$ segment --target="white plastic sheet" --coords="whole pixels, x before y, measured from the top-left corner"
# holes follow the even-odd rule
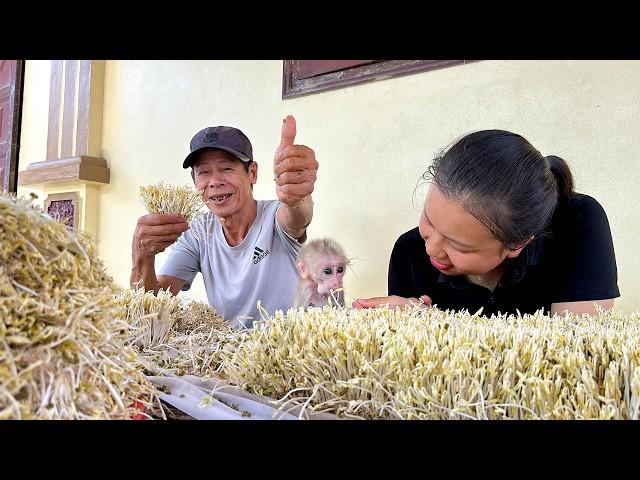
[[[196,376],[187,375],[182,377],[164,376],[152,376],[146,377],[160,390],[159,396],[162,400],[194,418],[200,420],[297,420],[300,407],[295,408],[290,412],[278,410],[277,402],[271,399],[251,394],[237,387],[232,386],[220,379],[203,379]],[[321,419],[337,419],[338,417],[328,414],[303,415],[302,418]]]

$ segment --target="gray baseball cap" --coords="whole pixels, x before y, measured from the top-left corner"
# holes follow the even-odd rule
[[[252,145],[246,135],[237,128],[225,126],[218,126],[216,127],[208,127],[195,134],[190,143],[190,153],[185,159],[183,163],[183,168],[188,168],[193,166],[197,157],[198,152],[208,148],[219,149],[226,151],[232,154],[242,161],[247,162],[253,161]]]

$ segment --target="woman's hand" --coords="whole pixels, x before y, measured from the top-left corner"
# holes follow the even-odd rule
[[[391,307],[403,307],[407,305],[418,305],[423,308],[429,307],[432,303],[431,297],[423,295],[418,299],[414,297],[407,298],[394,295],[393,296],[381,297],[375,297],[367,299],[356,299],[352,304],[352,308],[357,309],[374,308],[383,305],[388,305]]]

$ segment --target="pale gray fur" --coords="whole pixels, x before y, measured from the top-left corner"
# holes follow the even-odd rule
[[[348,260],[342,247],[337,241],[326,237],[306,242],[301,248],[298,254],[297,260],[298,272],[300,276],[294,307],[301,307],[333,305],[337,302],[340,306],[344,306],[344,294],[342,289],[325,294],[319,293],[319,284],[322,280],[316,277],[316,269],[330,256],[338,257],[344,264],[344,268],[348,264]],[[304,278],[300,266],[301,261],[309,272],[310,278]]]

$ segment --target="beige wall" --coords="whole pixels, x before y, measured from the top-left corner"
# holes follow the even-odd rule
[[[615,244],[622,297],[615,305],[626,312],[640,308],[640,255],[636,246],[640,233],[638,217],[640,165],[635,156],[640,149],[640,61],[484,61],[287,100],[281,100],[282,61],[106,61],[102,154],[111,169],[111,184],[101,189],[99,212],[100,251],[116,281],[126,286],[130,271],[131,237],[137,217],[145,213],[138,199],[138,187],[163,180],[177,184],[190,183],[189,173],[180,167],[192,134],[205,126],[223,124],[240,127],[252,141],[260,175],[255,191],[257,198],[276,198],[271,175],[273,151],[278,142],[282,117],[292,113],[298,121],[298,142],[313,147],[321,167],[314,195],[316,210],[310,236],[330,235],[342,242],[353,261],[353,270],[347,274],[346,289],[349,297],[385,295],[389,254],[397,236],[416,225],[424,189],[412,194],[419,178],[436,152],[466,132],[496,127],[521,133],[546,155],[555,153],[569,161],[577,181],[577,189],[598,199],[608,213]],[[50,62],[29,60],[26,69],[20,170],[30,162],[45,159]],[[206,299],[201,282],[196,283],[191,296]]]

